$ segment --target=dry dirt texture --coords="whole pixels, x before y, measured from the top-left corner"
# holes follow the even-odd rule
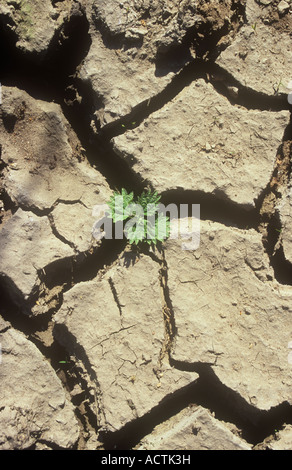
[[[292,0],[63,0],[0,0],[1,62],[0,155],[0,450],[245,450],[292,450],[292,252],[291,107],[287,101],[288,84],[292,79]],[[94,238],[97,206],[106,204],[115,191],[124,188],[138,195],[147,188],[160,194],[162,204],[200,205],[200,237],[192,247],[184,236],[169,239],[154,247],[144,243],[135,248],[125,239]],[[191,227],[191,211],[174,215],[172,223]]]

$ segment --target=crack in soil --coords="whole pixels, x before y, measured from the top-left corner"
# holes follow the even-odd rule
[[[2,301],[1,306],[1,317],[10,324],[6,329],[13,328],[22,332],[39,350],[43,356],[49,363],[56,373],[64,387],[68,399],[72,401],[77,420],[80,426],[80,441],[90,432],[97,429],[96,425],[93,426],[94,419],[90,407],[88,403],[91,396],[88,391],[89,385],[88,381],[80,374],[78,369],[72,360],[68,355],[67,351],[59,342],[54,339],[53,334],[54,324],[52,320],[53,315],[49,313],[40,317],[28,317],[24,315],[21,309],[17,307],[0,287],[0,292]],[[79,395],[71,393],[78,386],[82,392]],[[55,449],[54,445],[51,441],[49,446]]]
[[[238,105],[248,110],[271,111],[275,112],[285,110],[289,110],[290,108],[287,98],[287,94],[281,93],[269,95],[254,90],[236,80],[230,73],[216,63],[209,62],[205,64],[208,79],[218,93],[226,97],[232,105]]]
[[[55,223],[54,218],[52,214],[48,214],[48,218],[52,232],[55,236],[57,238],[63,243],[66,244],[71,247],[74,251],[76,253],[78,252],[77,247],[74,243],[69,240],[66,239],[57,229]]]
[[[176,333],[175,316],[172,304],[169,293],[168,284],[168,268],[165,256],[164,250],[162,248],[162,259],[160,273],[160,283],[162,291],[164,304],[163,307],[163,318],[164,322],[165,334],[164,342],[162,346],[159,358],[159,366],[161,366],[165,357],[167,357],[168,361],[169,362],[172,349],[175,338]]]
[[[233,423],[240,429],[242,438],[254,446],[262,442],[286,424],[292,424],[292,405],[286,402],[282,403],[275,407],[267,411],[259,409],[245,401],[241,396],[220,382],[215,372],[215,367],[211,365],[199,363],[185,363],[171,359],[171,364],[180,370],[185,371],[197,372],[199,376],[197,387],[197,393],[200,398],[199,402],[194,398],[194,404],[199,404],[212,412],[218,420]]]
[[[263,93],[257,92],[239,83],[233,76],[220,66],[212,61],[199,59],[192,59],[188,64],[184,66],[180,72],[176,74],[170,83],[159,93],[153,97],[142,102],[135,106],[129,114],[118,119],[106,125],[98,131],[97,141],[109,141],[114,138],[127,132],[127,130],[133,129],[141,125],[141,123],[151,115],[162,108],[176,97],[183,89],[188,87],[193,82],[201,78],[210,83],[218,93],[226,97],[232,105],[238,105],[248,110],[275,111],[289,110],[290,109],[286,94],[267,95]],[[234,95],[234,89],[236,89],[236,93]]]
[[[183,204],[188,207],[188,217],[192,217],[192,205],[200,204],[200,220],[208,220],[220,223],[227,226],[232,226],[244,230],[254,228],[256,231],[260,220],[258,212],[258,202],[255,200],[255,208],[247,208],[230,200],[223,194],[221,195],[219,191],[215,194],[204,193],[203,191],[187,190],[181,189],[167,190],[161,194],[161,201],[166,208],[170,204],[174,204],[178,207]]]
[[[78,344],[76,339],[64,325],[54,324],[53,333],[55,343],[63,352],[66,357],[70,357],[69,365],[63,371],[62,378],[63,382],[68,387],[72,402],[78,407],[78,413],[79,421],[83,424],[82,435],[83,439],[88,433],[93,432],[97,439],[100,431],[106,422],[98,378],[95,372],[92,368],[85,350],[80,344]],[[77,385],[81,392],[73,393]],[[54,366],[58,371],[58,366],[55,362]]]
[[[263,245],[269,257],[272,268],[273,267],[275,278],[281,284],[292,285],[292,266],[290,262],[285,259],[283,248],[281,241],[281,234],[282,226],[280,220],[278,211],[276,206],[279,200],[281,200],[283,192],[288,185],[290,180],[292,167],[292,123],[290,122],[285,133],[282,143],[278,150],[274,171],[267,187],[258,203],[258,211],[260,219],[258,229],[262,235]]]
[[[114,283],[111,277],[108,280],[113,296],[116,304],[118,308],[121,320],[121,324],[122,326],[123,319],[123,315],[122,306],[119,300],[118,294],[115,287]]]
[[[267,438],[273,435],[285,425],[292,423],[292,406],[285,402],[267,411],[260,410],[248,403],[238,394],[220,382],[210,365],[201,363],[189,364],[172,361],[172,365],[179,370],[197,372],[199,376],[198,380],[167,397],[147,414],[128,424],[118,431],[109,433],[101,433],[101,437],[105,450],[134,449],[144,437],[150,434],[157,425],[166,421],[184,409],[190,406],[201,406],[213,414],[218,421],[234,424],[238,429],[241,437],[255,448]]]

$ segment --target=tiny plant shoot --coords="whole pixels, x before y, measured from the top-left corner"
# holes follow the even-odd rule
[[[145,242],[151,245],[157,245],[158,242],[162,242],[170,236],[170,221],[169,217],[165,215],[161,209],[159,203],[161,196],[149,189],[136,198],[133,192],[128,193],[126,189],[122,188],[121,192],[115,191],[108,203],[110,210],[110,216],[114,223],[120,222],[124,222],[124,233],[130,244],[137,244]]]

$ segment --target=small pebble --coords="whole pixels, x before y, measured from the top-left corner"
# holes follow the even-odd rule
[[[289,10],[290,6],[285,0],[281,0],[278,6],[278,11],[280,14],[284,14],[285,13]]]

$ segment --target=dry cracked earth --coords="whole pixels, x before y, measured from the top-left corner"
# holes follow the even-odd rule
[[[292,78],[292,2],[288,0],[83,0],[0,0],[1,79],[0,168],[1,172],[0,279],[1,302],[0,309],[0,449],[5,450],[99,450],[122,449],[149,450],[281,450],[292,449],[292,265],[291,108],[287,99],[287,85]],[[161,246],[132,248],[126,241],[93,238],[94,206],[106,203],[114,192],[123,188],[139,194],[147,187],[160,193],[163,204],[200,204],[200,246],[195,250],[183,250],[180,239],[169,238]]]

